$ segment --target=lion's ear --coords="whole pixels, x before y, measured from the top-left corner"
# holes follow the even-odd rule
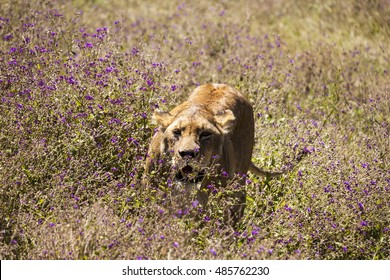
[[[216,121],[222,128],[225,132],[225,133],[229,133],[233,128],[235,124],[235,117],[232,111],[231,110],[227,110],[222,113],[214,116],[214,117]]]
[[[173,118],[173,117],[169,112],[165,112],[158,109],[155,109],[154,113],[153,115],[154,119],[158,125],[164,128],[168,127],[172,122]]]

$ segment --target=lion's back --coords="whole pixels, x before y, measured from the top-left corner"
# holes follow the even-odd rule
[[[190,94],[187,102],[192,105],[196,104],[205,106],[215,115],[219,114],[227,110],[231,110],[236,118],[236,123],[234,128],[228,137],[232,144],[232,152],[234,155],[234,172],[246,173],[249,167],[251,160],[254,143],[254,125],[253,108],[249,101],[237,90],[225,84],[206,84],[198,87]]]

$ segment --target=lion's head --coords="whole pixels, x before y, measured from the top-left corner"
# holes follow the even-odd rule
[[[170,153],[172,167],[177,171],[176,178],[183,181],[199,181],[202,177],[206,169],[222,155],[225,135],[230,132],[235,122],[235,118],[231,110],[227,110],[216,115],[214,115],[203,106],[192,106],[188,104],[178,112],[164,112],[156,109],[154,113],[154,118],[158,124],[164,140],[161,145],[161,153]]]

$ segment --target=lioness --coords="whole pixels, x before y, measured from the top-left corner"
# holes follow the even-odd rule
[[[239,91],[225,84],[206,84],[198,87],[191,93],[187,101],[179,105],[169,112],[164,112],[158,109],[154,110],[154,118],[159,126],[158,131],[151,140],[145,167],[147,173],[158,170],[162,174],[170,174],[180,186],[186,186],[200,182],[198,198],[202,204],[207,204],[207,186],[217,181],[220,187],[226,186],[228,180],[239,174],[246,174],[248,170],[260,176],[278,176],[282,173],[271,173],[265,172],[255,166],[251,161],[254,142],[254,124],[253,109],[250,103]],[[242,216],[245,205],[245,191],[238,192],[236,205],[232,207],[230,217],[236,221]],[[206,171],[213,166],[217,167],[213,176],[205,176]],[[169,159],[163,162],[162,158]]]

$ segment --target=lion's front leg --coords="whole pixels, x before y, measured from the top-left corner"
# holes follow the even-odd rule
[[[230,225],[234,228],[236,228],[238,223],[244,215],[244,211],[246,206],[246,192],[245,190],[241,190],[235,192],[229,196],[229,205],[228,209],[225,210],[224,217],[225,223],[229,224]]]

